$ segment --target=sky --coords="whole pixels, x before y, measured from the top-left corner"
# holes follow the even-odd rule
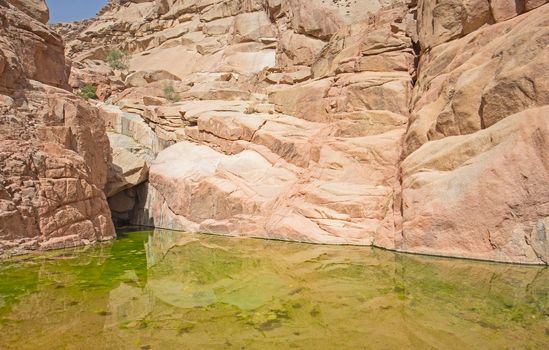
[[[50,23],[76,21],[88,18],[94,17],[99,10],[107,3],[107,0],[45,0],[50,10]]]

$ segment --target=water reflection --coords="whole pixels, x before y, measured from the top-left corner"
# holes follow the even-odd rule
[[[0,264],[0,349],[33,349],[47,343],[51,348],[90,349],[374,349],[431,348],[458,349],[470,348],[497,349],[545,348],[549,340],[549,273],[547,268],[509,265],[405,255],[364,247],[337,247],[177,233],[172,231],[157,230],[153,233],[133,233],[111,244],[53,254],[42,258]]]

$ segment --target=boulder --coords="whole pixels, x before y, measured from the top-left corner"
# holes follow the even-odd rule
[[[234,36],[236,42],[259,41],[260,38],[269,37],[275,37],[275,32],[271,23],[266,13],[262,11],[246,13],[237,15],[235,18],[234,27]]]
[[[295,85],[291,87],[273,89],[269,95],[269,102],[276,105],[277,111],[287,114],[294,115],[307,120],[318,122],[326,122],[333,119],[332,115],[344,113],[374,110],[386,110],[404,115],[408,114],[408,100],[411,93],[411,76],[406,72],[363,72],[357,74],[349,73],[340,75],[337,82],[330,78],[322,79]]]
[[[520,1],[512,0],[493,0],[489,2],[492,14],[497,23],[503,21],[513,18],[524,12],[524,0],[518,0]]]
[[[418,0],[418,27],[419,41],[423,50],[430,48],[451,40],[459,38],[472,32],[487,24],[493,24],[494,20],[491,12],[490,1],[486,0],[444,0],[435,2],[428,0]]]
[[[126,87],[142,87],[147,85],[150,83],[166,80],[178,81],[182,80],[180,78],[164,70],[154,70],[152,71],[141,71],[135,72],[130,74],[126,77],[125,82]]]
[[[277,54],[277,61],[280,66],[289,66],[302,65],[309,66],[313,64],[317,56],[325,45],[323,41],[318,39],[309,37],[301,34],[297,34],[292,31],[285,31],[281,36],[279,40],[279,46]]]
[[[120,134],[109,132],[108,135],[111,147],[112,155],[112,162],[110,165],[108,182],[104,190],[108,198],[124,190],[138,185],[146,181],[148,177],[148,168],[154,157],[154,153],[149,149],[138,143],[130,137]]]

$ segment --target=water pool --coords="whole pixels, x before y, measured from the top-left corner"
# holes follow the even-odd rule
[[[511,265],[400,254],[367,247],[309,245],[305,244],[181,233],[166,230],[142,231],[122,232],[118,240],[108,243],[11,259],[0,263],[0,349],[432,349],[547,349],[549,342],[549,269],[545,267]]]

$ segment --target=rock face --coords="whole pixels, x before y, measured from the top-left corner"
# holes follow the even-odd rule
[[[0,34],[2,38],[0,45],[0,253],[33,249],[47,249],[77,245],[114,237],[114,231],[103,189],[107,179],[107,165],[110,159],[109,145],[100,111],[62,88],[68,87],[67,81],[70,65],[65,61],[63,40],[43,23],[48,20],[47,7],[43,1],[0,1]]]
[[[314,139],[293,140],[302,123],[281,116],[281,120],[269,121],[258,131],[252,142],[244,141],[241,146],[250,148],[229,156],[206,147],[187,142],[179,143],[162,152],[151,167],[150,181],[147,197],[152,208],[161,207],[166,203],[166,210],[152,211],[151,222],[166,227],[237,235],[241,234],[263,237],[314,242],[369,244],[379,235],[392,230],[393,224],[392,200],[396,169],[386,169],[379,164],[361,165],[360,160],[368,159],[369,152],[379,152],[379,157],[389,162],[398,160],[398,151],[387,150],[402,134],[402,130],[376,136],[337,140],[319,129]],[[167,213],[174,218],[167,223],[163,223],[165,215],[158,217],[154,215],[160,212]],[[305,122],[301,133],[307,135],[314,125]],[[379,174],[372,178],[364,175],[370,170]],[[322,135],[331,140],[321,146]],[[298,126],[286,125],[290,122],[298,122]],[[181,160],[181,154],[188,154],[185,160]],[[354,159],[345,154],[354,153]]]
[[[46,4],[43,0],[9,0],[8,2],[15,6],[26,14],[42,23],[47,23],[49,19],[49,10]]]
[[[513,262],[532,262],[538,260],[546,262],[549,256],[549,246],[546,234],[549,216],[549,188],[547,184],[549,180],[548,163],[549,106],[525,110],[508,117],[488,128],[468,135],[450,137],[427,143],[402,163],[403,181],[403,235],[397,242],[399,249],[416,252]]]
[[[547,263],[549,255],[546,230],[549,214],[547,186],[547,137],[548,71],[549,5],[544,5],[517,17],[478,29],[463,37],[433,47],[420,56],[418,80],[414,90],[410,108],[412,112],[403,150],[402,177],[403,221],[402,234],[395,241],[395,247],[406,251],[523,263]],[[422,24],[420,19],[419,28],[429,27],[429,23]]]
[[[507,21],[489,26],[476,31],[458,40],[437,46],[421,56],[420,64],[423,68],[420,72],[412,103],[412,115],[406,141],[406,155],[414,151],[425,142],[455,135],[469,134],[491,126],[510,115],[532,107],[547,105],[549,101],[549,85],[545,71],[547,67],[549,32],[546,7]]]
[[[107,134],[111,145],[112,161],[109,165],[108,181],[106,185],[105,190],[112,213],[113,222],[122,225],[130,223],[129,213],[136,205],[137,198],[134,187],[148,180],[149,168],[158,153],[170,145],[170,142],[160,139],[155,133],[142,119],[139,115],[121,111],[117,106],[103,106],[104,116],[107,128],[110,130]]]
[[[372,245],[402,251],[520,263],[547,264],[549,255],[546,229],[549,218],[547,139],[549,8],[545,1],[465,0],[381,0],[377,1],[217,0],[147,0],[143,1],[111,1],[93,21],[57,26],[69,42],[65,53],[74,61],[72,88],[91,82],[102,92],[100,98],[115,105],[103,105],[114,155],[107,190],[116,221],[172,229],[322,243]],[[129,53],[129,72],[112,71],[101,61],[112,48]]]
[[[15,90],[21,86],[22,82],[26,79],[36,80],[45,84],[57,87],[66,87],[70,66],[66,64],[62,39],[45,25],[33,19],[7,1],[2,1],[2,25],[1,29],[2,37],[0,60],[0,91],[5,92],[10,89]],[[35,3],[20,0],[14,3],[19,4],[26,4],[31,5]]]
[[[398,169],[401,142],[405,132],[414,70],[412,41],[404,31],[392,32],[390,24],[406,14],[407,6],[387,11],[383,21],[371,21],[346,14],[345,5],[315,5],[309,2],[232,1],[200,4],[176,2],[166,11],[158,1],[112,6],[68,47],[68,52],[77,62],[97,50],[107,51],[115,40],[121,48],[133,53],[130,73],[125,80],[126,91],[112,96],[112,101],[125,111],[140,115],[157,137],[167,143],[178,143],[160,153],[150,166],[148,184],[114,195],[109,201],[118,214],[136,201],[132,213],[121,217],[135,224],[145,224],[166,228],[324,243],[372,244],[394,236],[396,223],[401,217],[394,207],[399,190]],[[137,41],[113,29],[127,26],[128,19],[138,14],[157,18],[149,24],[134,24]],[[338,47],[349,30],[355,32],[348,55],[339,55]],[[126,170],[129,157],[120,158],[115,150],[114,165]],[[141,182],[139,162],[129,162],[137,180],[126,184]],[[394,62],[402,56],[404,63],[383,65],[383,57],[392,55]],[[105,49],[88,44],[95,36],[104,39]],[[313,81],[313,63],[319,58],[325,66],[314,69],[318,79]],[[149,136],[135,138],[138,143],[147,144]],[[321,49],[328,44],[335,49],[321,54]],[[392,44],[386,48],[374,48],[384,45],[388,39]],[[175,96],[166,96],[167,86]],[[382,5],[370,8],[377,11]],[[337,39],[330,39],[337,32]]]

